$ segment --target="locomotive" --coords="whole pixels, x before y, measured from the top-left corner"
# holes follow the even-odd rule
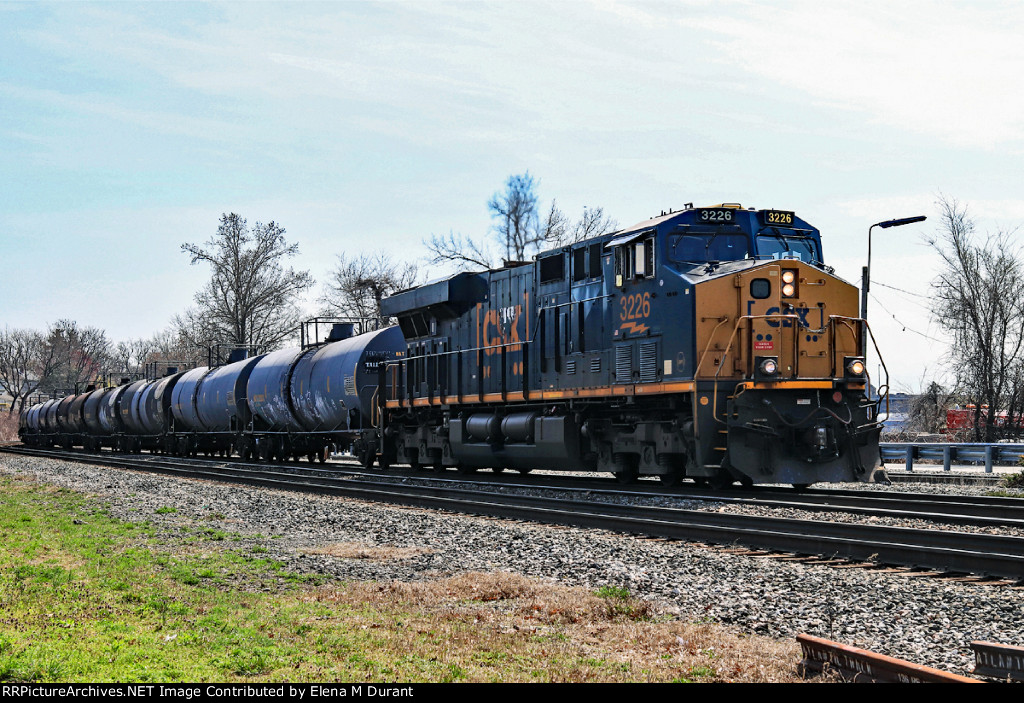
[[[869,330],[858,314],[858,291],[823,264],[820,232],[791,211],[744,209],[738,203],[668,212],[623,230],[539,254],[533,262],[511,262],[499,270],[460,274],[384,299],[381,311],[397,318],[407,343],[407,355],[389,367],[381,460],[460,468],[593,470],[613,473],[623,484],[651,474],[670,485],[687,476],[699,483],[794,483],[884,480],[879,453],[879,400],[871,400],[864,356]]]
[[[267,460],[303,456],[322,460],[332,447],[348,448],[367,466],[400,463],[466,472],[541,469],[610,472],[625,484],[648,474],[671,486],[684,478],[713,485],[884,480],[878,447],[880,399],[872,399],[864,355],[870,331],[858,314],[858,292],[823,263],[820,232],[792,212],[721,205],[670,211],[636,225],[482,272],[463,272],[395,294],[382,302],[382,314],[398,319],[397,326],[337,340],[313,349],[292,349],[44,403],[22,413],[22,439],[28,443],[57,443],[186,454],[217,452]]]

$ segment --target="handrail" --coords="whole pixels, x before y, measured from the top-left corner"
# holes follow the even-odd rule
[[[765,319],[771,318],[790,319],[799,321],[799,316],[785,313],[776,313],[761,315],[742,315],[738,317],[725,349],[722,353],[721,363],[714,375],[713,387],[712,416],[716,421],[726,425],[728,420],[720,420],[717,414],[718,385],[720,373],[725,366],[725,361],[728,357],[733,345],[733,341],[736,337],[741,325],[744,320]],[[723,317],[712,332],[706,349],[695,369],[695,381],[709,350],[711,342],[718,329],[724,322],[728,321],[728,317]]]
[[[800,321],[798,315],[783,313],[774,313],[761,315],[742,315],[737,318],[726,347],[722,352],[721,362],[714,375],[712,416],[720,424],[727,424],[727,419],[720,419],[717,413],[718,387],[721,372],[730,353],[742,323],[747,320],[764,319],[788,319]],[[880,395],[878,403],[882,402],[881,389],[885,389],[884,397],[886,419],[889,415],[889,375],[876,340],[867,321],[863,319],[837,315],[830,315],[826,327],[820,328],[819,333],[823,333],[827,329],[835,330],[837,321],[843,323],[844,327],[851,328],[850,322],[857,322],[861,323],[871,339],[880,363],[885,373],[886,384],[878,387]],[[695,369],[695,381],[704,363],[715,335],[719,329],[729,318],[723,316],[710,335],[705,349]],[[839,372],[835,367],[835,339],[830,341],[830,351],[833,361],[833,373]],[[865,377],[870,394],[871,378],[865,365]],[[794,332],[794,352],[796,352],[796,341],[798,337]],[[794,366],[797,362],[798,354],[794,353]]]

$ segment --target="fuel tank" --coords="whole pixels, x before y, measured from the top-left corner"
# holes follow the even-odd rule
[[[98,421],[105,430],[107,434],[112,434],[125,431],[121,418],[120,409],[121,401],[130,384],[126,384],[112,389],[107,393],[102,396],[98,411]]]
[[[306,429],[293,409],[293,400],[290,393],[290,383],[294,369],[299,359],[306,355],[314,355],[318,350],[293,348],[278,351],[266,355],[257,363],[248,380],[247,393],[250,408],[254,414],[267,429],[278,431],[302,431]]]
[[[368,427],[372,422],[374,397],[377,389],[379,365],[397,358],[405,350],[405,341],[399,326],[393,326],[326,345],[298,357],[291,374],[290,389],[294,412],[303,428],[309,431],[333,431]]]
[[[141,422],[147,433],[153,435],[160,434],[168,430],[171,416],[170,409],[173,389],[184,373],[178,373],[158,379],[146,386],[139,400],[139,414]]]
[[[170,408],[175,425],[175,431],[203,431],[204,428],[198,414],[196,406],[198,391],[203,379],[211,370],[207,367],[198,367],[184,373],[174,386],[171,392],[171,404]]]
[[[111,430],[100,421],[100,414],[104,396],[115,389],[105,388],[99,388],[86,395],[83,405],[82,412],[83,419],[88,433],[94,435],[105,435],[110,434]]]
[[[126,432],[135,435],[145,434],[146,430],[142,423],[139,413],[139,400],[144,389],[150,382],[146,380],[139,380],[129,385],[121,398],[119,408],[120,418]]]
[[[203,377],[195,397],[195,408],[200,422],[207,431],[237,431],[243,429],[249,424],[251,417],[247,401],[247,384],[252,370],[264,356],[260,355],[215,368]]]
[[[57,431],[64,433],[73,433],[77,424],[73,425],[70,416],[71,412],[71,408],[76,396],[72,395],[68,395],[59,401],[58,405],[56,406],[55,421]]]

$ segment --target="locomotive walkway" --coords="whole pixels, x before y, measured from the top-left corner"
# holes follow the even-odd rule
[[[288,467],[175,459],[154,456],[96,455],[74,452],[31,450],[7,446],[3,451],[201,479],[242,483],[276,489],[314,492],[380,502],[511,519],[594,528],[681,540],[818,556],[831,563],[838,560],[929,569],[938,572],[970,573],[1024,580],[1024,538],[950,531],[946,528],[918,529],[746,515],[673,508],[616,504],[583,500],[487,493],[460,486],[394,485],[292,465]],[[994,520],[1003,525],[1019,523],[1022,501],[972,498],[949,509],[957,501],[928,496],[931,501],[927,517],[949,523],[959,512],[974,520]],[[842,501],[852,502],[855,496],[836,492],[810,492],[796,497],[809,509],[852,511],[851,506],[836,507]],[[870,498],[883,503],[858,510],[895,511],[892,494]],[[764,497],[746,498],[766,505],[793,502],[779,499],[777,492],[766,492]],[[945,502],[949,512],[942,513],[938,505]],[[720,501],[727,497],[703,497]]]

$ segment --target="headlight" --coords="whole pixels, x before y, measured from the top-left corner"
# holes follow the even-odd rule
[[[757,377],[765,378],[775,376],[778,372],[778,362],[777,357],[757,357],[756,373]]]
[[[782,283],[781,292],[783,297],[795,297],[798,291],[797,284],[797,270],[793,269],[782,269],[781,276]]]
[[[846,375],[850,377],[863,377],[865,374],[865,365],[863,359],[858,357],[848,357],[846,361]]]

